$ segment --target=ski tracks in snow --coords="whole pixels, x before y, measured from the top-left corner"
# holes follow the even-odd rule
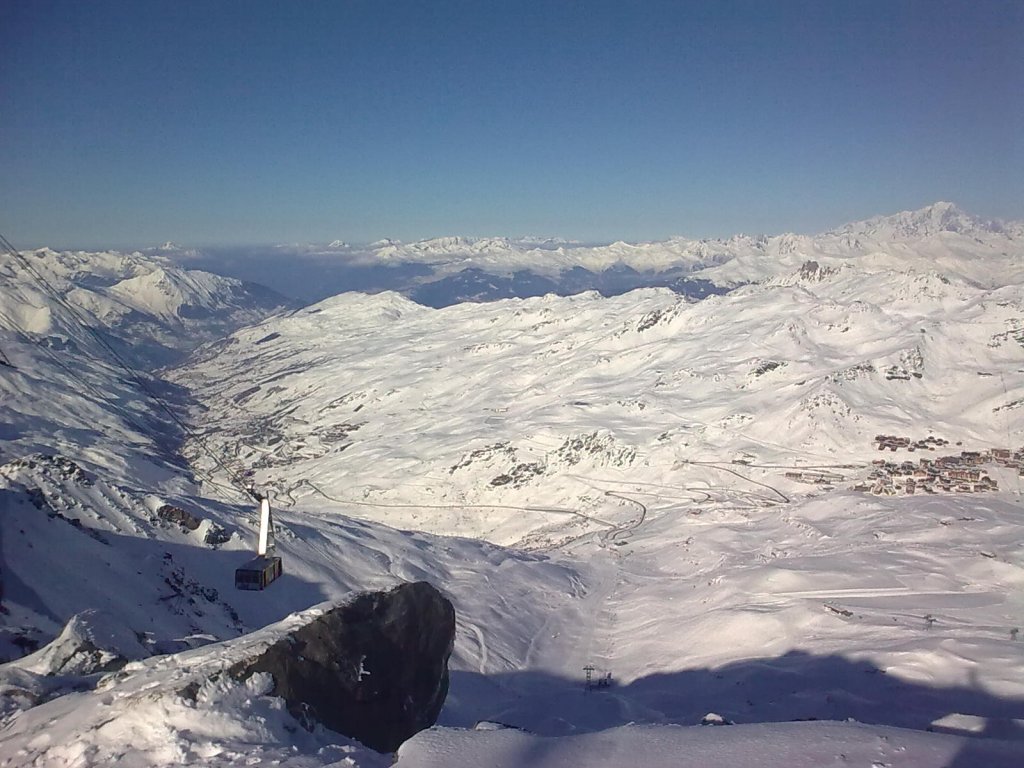
[[[460,620],[461,625],[472,634],[476,641],[479,649],[478,672],[482,675],[486,675],[489,659],[488,648],[484,633],[479,626],[471,622],[464,620]]]

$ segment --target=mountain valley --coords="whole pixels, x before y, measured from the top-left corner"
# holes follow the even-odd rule
[[[523,738],[522,750],[586,750],[604,733],[674,751],[686,725],[738,723],[697,738],[696,765],[759,728],[782,745],[770,756],[744,751],[733,764],[773,766],[832,727],[825,744],[883,765],[932,754],[949,764],[1016,765],[1024,751],[1024,685],[1021,681],[1024,566],[1024,225],[985,222],[943,204],[862,222],[823,234],[603,246],[454,238],[362,250],[331,244],[364,267],[430,275],[302,305],[257,286],[188,269],[181,253],[24,253],[44,282],[13,260],[0,275],[5,365],[0,367],[0,641],[0,765],[180,764],[389,765],[392,760],[320,727],[306,733],[263,690],[225,685],[184,704],[177,693],[188,670],[214,662],[258,629],[361,590],[423,579],[435,584],[456,605],[457,629],[449,697],[436,728],[417,735],[398,751],[398,765],[431,765],[452,749],[486,762],[490,744]],[[237,487],[242,480],[270,494],[285,575],[263,593],[234,590],[233,572],[254,547],[255,508]],[[76,615],[127,664],[125,674],[56,668],[49,644]],[[994,485],[915,491],[906,481],[874,488],[886,461],[922,470],[946,454],[988,473]],[[569,291],[574,268],[597,276],[618,269],[633,290]],[[546,294],[507,298],[514,276]]]

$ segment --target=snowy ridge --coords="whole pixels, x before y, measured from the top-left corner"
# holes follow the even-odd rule
[[[500,274],[518,269],[530,269],[541,274],[554,274],[578,266],[588,269],[601,270],[620,265],[659,271],[673,267],[692,267],[713,259],[717,248],[706,241],[690,241],[680,238],[662,242],[633,244],[618,242],[604,246],[588,246],[560,241],[537,242],[504,238],[480,238],[444,237],[407,244],[389,244],[373,251],[373,258],[385,263],[419,262],[451,270],[473,266]]]
[[[766,768],[837,763],[1016,766],[1023,753],[1021,477],[1009,464],[986,466],[998,491],[881,496],[851,489],[869,477],[878,434],[945,438],[951,450],[1019,449],[1024,431],[1024,304],[1019,256],[1011,229],[988,234],[940,229],[919,239],[874,241],[851,257],[847,234],[728,241],[732,256],[707,268],[743,286],[697,303],[661,288],[604,298],[594,292],[430,309],[394,292],[344,295],[245,327],[206,345],[155,383],[223,462],[271,492],[284,576],[263,594],[235,591],[232,572],[252,551],[254,508],[236,498],[207,450],[170,427],[132,383],[64,328],[62,309],[21,283],[10,289],[51,347],[3,337],[13,368],[0,366],[0,568],[4,581],[0,634],[7,657],[36,653],[0,667],[0,761],[16,766],[246,764],[383,766],[392,762],[330,732],[300,728],[258,678],[243,686],[216,679],[185,698],[182,687],[261,637],[258,629],[360,590],[426,578],[455,603],[458,625],[449,697],[438,728],[415,737],[397,755],[401,766],[508,764],[754,764]],[[190,283],[113,255],[96,260],[101,291],[90,288],[88,259],[60,267],[119,334],[124,327],[118,307],[151,307],[154,319],[178,313]],[[115,645],[130,663],[120,671],[85,672],[115,659],[74,653],[81,639]],[[883,458],[900,461],[940,455],[904,448]],[[586,666],[609,685],[588,692],[583,685]],[[535,243],[537,253],[576,245]]]
[[[866,220],[849,224],[830,232],[829,234],[852,236],[869,236],[875,239],[917,239],[936,236],[942,233],[955,233],[965,235],[1000,234],[1014,228],[995,221],[985,220],[965,212],[952,203],[942,201],[915,211],[905,211],[893,215],[872,217]]]
[[[732,260],[757,255],[780,256],[800,252],[807,256],[834,250],[848,257],[863,255],[882,243],[905,243],[946,236],[953,245],[958,238],[978,244],[980,239],[988,237],[994,243],[1003,243],[1020,235],[1021,225],[983,220],[964,212],[951,203],[939,202],[922,209],[855,222],[816,236],[788,234],[754,237],[739,235],[727,239],[699,240],[676,237],[663,241],[636,243],[617,242],[607,245],[590,246],[568,241],[486,237],[482,238],[442,237],[408,243],[387,240],[372,244],[364,251],[338,240],[327,246],[383,263],[417,262],[450,269],[474,266],[499,274],[520,269],[551,275],[577,266],[598,271],[619,265],[645,271],[676,269],[698,272]]]
[[[210,273],[176,267],[162,252],[167,246],[149,254],[108,252],[55,251],[45,248],[21,255],[60,297],[78,311],[92,327],[101,329],[131,358],[137,349],[139,363],[147,366],[171,361],[180,351],[288,307],[290,301],[263,287]],[[0,268],[0,304],[6,317],[2,326],[9,334],[11,322],[31,334],[50,338],[55,345],[77,344],[102,356],[93,339],[79,327],[77,319],[64,309],[24,265],[8,257]]]
[[[673,237],[663,241],[595,245],[549,238],[442,237],[407,243],[384,239],[364,246],[337,240],[325,246],[292,244],[262,249],[220,249],[207,253],[183,250],[176,257],[180,262],[263,282],[311,302],[345,291],[398,291],[425,305],[441,307],[459,303],[539,296],[549,293],[568,295],[594,290],[612,296],[643,287],[665,287],[695,299],[754,282],[784,278],[811,261],[830,271],[850,264],[867,271],[937,271],[991,288],[1019,283],[1024,274],[1024,223],[987,221],[966,213],[949,203],[938,203],[924,208],[849,224],[821,234],[739,235],[717,240]],[[297,278],[296,263],[316,279]]]

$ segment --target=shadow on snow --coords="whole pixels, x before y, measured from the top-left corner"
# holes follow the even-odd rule
[[[479,720],[491,720],[549,736],[599,731],[631,723],[696,725],[711,711],[734,723],[765,723],[804,720],[853,720],[862,723],[1017,741],[1024,756],[1024,699],[1002,698],[986,692],[979,686],[935,687],[901,679],[865,660],[851,660],[837,655],[818,656],[795,650],[780,657],[738,662],[714,669],[695,669],[649,675],[626,684],[588,691],[584,689],[582,669],[578,680],[541,672],[527,671],[490,675],[454,670],[449,697],[438,723],[444,726],[471,727]],[[953,725],[932,725],[953,714],[970,716],[971,721],[984,724],[983,732],[960,730]],[[972,743],[979,750],[978,739],[969,739],[952,766],[977,765],[971,758]]]

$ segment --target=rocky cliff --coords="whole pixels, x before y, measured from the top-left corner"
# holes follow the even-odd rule
[[[405,583],[387,592],[363,593],[283,636],[256,657],[236,664],[230,671],[231,676],[243,681],[257,673],[269,673],[275,683],[270,693],[284,699],[290,712],[307,726],[316,722],[383,752],[393,752],[406,739],[435,722],[447,695],[449,681],[447,663],[453,648],[456,618],[452,604],[427,582]]]

